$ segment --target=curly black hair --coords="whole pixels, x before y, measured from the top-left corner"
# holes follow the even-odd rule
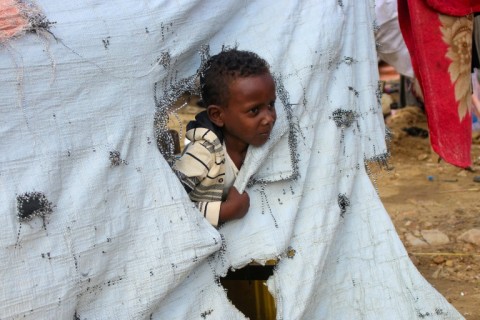
[[[254,52],[237,50],[238,49],[230,49],[221,52],[209,58],[205,64],[200,76],[201,96],[201,105],[207,107],[210,105],[217,105],[226,106],[229,96],[229,83],[239,77],[246,77],[266,74],[270,72],[268,63]]]

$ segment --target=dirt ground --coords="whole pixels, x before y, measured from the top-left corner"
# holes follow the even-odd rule
[[[431,150],[429,139],[409,135],[402,128],[411,127],[427,129],[426,117],[419,107],[408,107],[396,111],[394,116],[387,117],[386,122],[393,135],[390,144],[391,157],[388,170],[376,170],[374,175],[381,199],[393,221],[397,231],[412,260],[424,277],[440,292],[469,320],[480,320],[480,246],[460,240],[459,236],[472,229],[480,229],[480,200],[480,183],[473,181],[474,176],[480,176],[480,140],[476,137],[472,146],[472,157],[474,164],[471,171],[461,169],[438,160],[438,156]],[[432,231],[438,237],[429,244],[427,240]]]

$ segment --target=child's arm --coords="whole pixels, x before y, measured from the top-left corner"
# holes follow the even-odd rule
[[[186,148],[179,159],[176,160],[173,166],[173,170],[179,179],[190,198],[202,214],[213,226],[217,226],[219,221],[220,208],[222,203],[221,201],[204,201],[194,196],[194,191],[201,182],[206,178],[211,167],[215,160],[211,152],[203,145],[197,142],[191,142]]]
[[[244,192],[240,194],[235,187],[230,187],[226,200],[222,202],[220,207],[219,222],[220,223],[226,222],[232,220],[243,218],[248,211],[250,203],[250,201],[248,193]]]

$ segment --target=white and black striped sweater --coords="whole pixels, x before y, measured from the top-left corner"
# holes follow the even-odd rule
[[[180,179],[190,198],[196,205],[207,220],[214,226],[218,226],[220,207],[222,200],[223,191],[225,176],[225,157],[224,150],[221,139],[221,133],[208,119],[205,112],[201,112],[196,116],[196,121],[190,122],[187,128],[186,136],[191,142],[187,145],[180,158],[174,163],[173,168],[175,172]]]

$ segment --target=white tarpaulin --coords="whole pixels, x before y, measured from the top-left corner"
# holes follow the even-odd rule
[[[0,48],[1,117],[0,218],[0,319],[241,319],[245,318],[228,300],[217,280],[231,267],[239,268],[255,260],[280,259],[268,285],[277,302],[277,319],[459,319],[463,318],[422,278],[410,260],[365,170],[365,159],[386,160],[385,131],[379,103],[378,73],[374,39],[374,3],[355,0],[301,1],[37,1],[43,15],[29,16],[36,21],[23,32],[2,41]],[[277,80],[278,120],[272,138],[265,147],[250,150],[236,185],[249,193],[252,207],[244,219],[226,224],[218,232],[200,216],[157,148],[153,117],[164,118],[169,107],[185,89],[191,89],[203,58],[220,51],[225,46],[254,51],[267,60]]]

